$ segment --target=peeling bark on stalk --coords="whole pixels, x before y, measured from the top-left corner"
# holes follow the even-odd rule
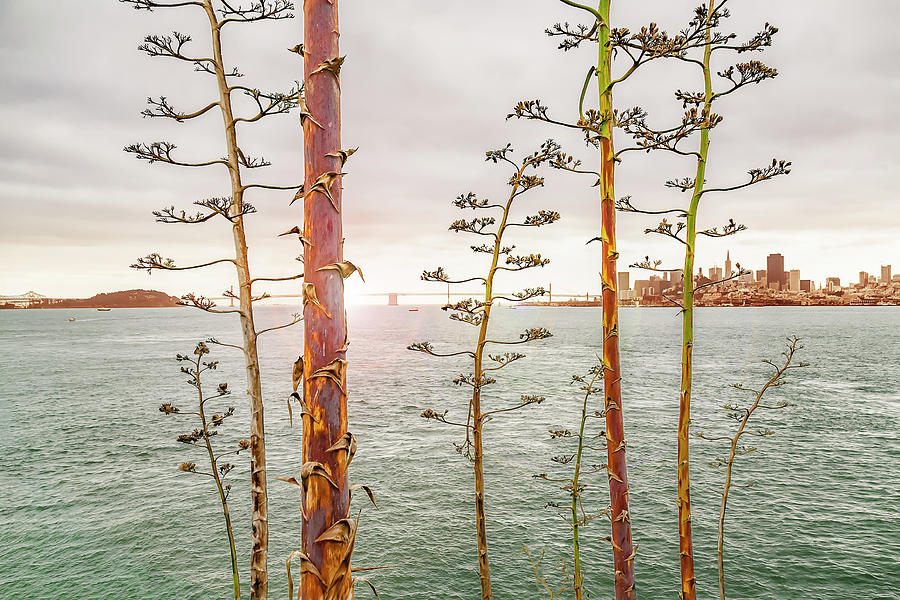
[[[221,42],[221,28],[211,0],[204,0],[204,8],[210,23],[215,74],[219,93],[219,101],[225,129],[227,160],[231,183],[233,202],[230,210],[233,222],[232,226],[235,252],[235,265],[238,276],[240,320],[247,377],[247,391],[250,401],[250,425],[251,509],[252,513],[251,532],[252,540],[250,570],[250,596],[252,600],[265,600],[267,596],[267,561],[268,539],[266,468],[264,420],[264,410],[261,386],[256,333],[253,316],[251,281],[243,217],[243,191],[236,133],[236,121],[233,113],[230,90],[226,78]]]
[[[605,118],[600,145],[601,155],[602,270],[603,344],[604,383],[607,445],[611,510],[616,600],[633,600],[635,596],[632,540],[628,496],[628,483],[621,390],[621,379],[618,332],[616,217],[614,185],[615,160],[613,147],[611,53],[608,45],[610,33],[609,17],[611,0],[600,0],[598,11],[602,20],[599,24],[599,52],[597,70],[597,80],[599,88],[599,110]]]
[[[685,257],[683,275],[683,324],[682,373],[679,405],[677,443],[677,490],[678,522],[681,580],[681,597],[685,600],[696,600],[696,592],[692,537],[690,486],[690,471],[689,442],[691,414],[690,410],[692,387],[692,356],[694,336],[693,328],[694,288],[693,276],[697,230],[696,226],[698,209],[704,186],[710,137],[709,126],[703,126],[701,130],[700,145],[693,194],[686,218],[685,241]],[[709,115],[714,97],[712,89],[710,64],[712,51],[710,28],[706,26],[703,68],[705,86],[704,99],[704,113]],[[707,26],[714,13],[714,3],[710,3],[707,16]]]
[[[341,177],[335,177],[329,186],[331,200],[326,194],[312,191],[318,178],[329,172],[341,173],[340,147],[340,94],[339,73],[319,68],[322,63],[339,57],[338,3],[333,0],[306,0],[304,4],[304,85],[307,107],[313,118],[304,121],[305,187],[308,192],[304,200],[304,236],[311,242],[304,245],[304,285],[312,285],[323,309],[310,302],[304,306],[304,396],[311,413],[303,416],[302,464],[313,461],[323,464],[329,471],[335,487],[322,477],[310,477],[303,501],[302,551],[316,567],[324,580],[324,584],[309,571],[302,572],[301,590],[303,600],[350,597],[352,586],[348,560],[344,560],[353,545],[334,541],[315,542],[321,534],[337,522],[348,517],[349,497],[347,465],[348,453],[326,451],[348,430],[346,383],[342,387],[328,377],[310,377],[314,372],[345,356],[346,328],[342,274],[334,269],[320,270],[324,266],[342,262]]]

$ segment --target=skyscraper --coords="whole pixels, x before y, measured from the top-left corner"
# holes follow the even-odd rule
[[[724,272],[725,277],[730,277],[732,273],[732,264],[730,258],[730,251],[727,251],[726,256]]]
[[[891,283],[891,265],[882,265],[881,268],[881,276],[880,283]]]
[[[789,288],[791,292],[800,292],[800,270],[794,269],[789,272]]]
[[[630,274],[627,270],[626,272],[618,272],[618,290],[626,290],[630,289]]]
[[[786,283],[784,275],[784,257],[780,254],[770,254],[767,258],[767,281],[768,285],[775,283],[779,283],[779,289],[784,289]]]
[[[864,271],[860,271],[859,274],[859,285],[865,287],[868,283],[869,275],[868,273]]]

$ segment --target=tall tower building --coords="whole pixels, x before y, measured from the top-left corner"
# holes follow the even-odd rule
[[[881,276],[880,283],[891,283],[891,265],[882,265],[881,268]]]
[[[724,272],[724,277],[730,277],[732,273],[732,264],[730,258],[730,251],[727,251],[726,256]]]
[[[869,274],[868,273],[864,271],[860,271],[859,274],[859,285],[865,287],[868,283],[869,278]]]
[[[767,258],[767,282],[770,286],[774,283],[779,283],[779,289],[784,289],[786,284],[784,266],[784,257],[780,254],[770,254]]]
[[[794,269],[789,272],[789,290],[792,292],[800,292],[800,270]]]

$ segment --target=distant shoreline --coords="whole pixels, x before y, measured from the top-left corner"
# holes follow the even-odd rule
[[[849,307],[895,307],[900,306],[900,303],[878,304],[776,304],[760,304],[726,305],[721,304],[711,305],[695,305],[694,308],[753,308],[776,307],[805,308],[834,307],[842,308]],[[517,306],[538,307],[588,308],[592,307],[597,308],[602,307],[602,304],[598,302],[581,303],[577,304],[571,303],[557,303],[524,303]],[[618,308],[677,308],[676,304],[660,304],[644,305],[620,304]]]
[[[32,292],[28,292],[20,296],[8,296],[0,298],[0,309],[15,310],[29,310],[49,308],[58,309],[72,309],[76,308],[99,309],[130,308],[152,308],[175,307],[180,305],[180,299],[155,290],[133,289],[128,290],[97,294],[89,298],[51,298]]]

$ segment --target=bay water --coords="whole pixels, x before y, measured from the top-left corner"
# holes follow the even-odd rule
[[[237,344],[237,320],[184,309],[119,309],[104,313],[86,310],[0,310],[0,598],[31,600],[204,600],[230,597],[229,556],[213,482],[176,470],[185,460],[203,464],[203,453],[174,439],[195,427],[189,416],[163,416],[157,407],[167,401],[189,410],[194,399],[173,355],[192,352],[197,342],[211,336]],[[804,347],[797,356],[812,366],[791,372],[790,384],[771,391],[768,402],[788,401],[795,406],[754,415],[755,425],[775,431],[772,436],[744,440],[758,449],[735,462],[735,487],[728,505],[726,552],[728,597],[752,600],[900,599],[900,307],[769,307],[765,308],[703,308],[696,311],[694,431],[727,435],[735,425],[721,405],[750,399],[728,385],[761,386],[771,369],[760,361],[779,358],[787,335],[801,336]],[[471,348],[475,329],[448,320],[438,307],[354,306],[350,308],[349,390],[351,430],[360,441],[350,480],[372,486],[379,510],[354,497],[353,511],[362,510],[354,567],[392,566],[367,574],[383,598],[468,600],[479,597],[474,531],[472,468],[452,445],[462,441],[461,429],[420,418],[427,407],[464,421],[468,394],[450,380],[470,369],[463,358],[439,359],[405,350],[412,341],[430,340],[438,352]],[[536,473],[566,474],[551,458],[571,451],[566,441],[551,440],[547,430],[577,428],[581,398],[570,378],[596,364],[601,338],[599,308],[502,307],[497,311],[492,338],[514,338],[527,327],[548,327],[555,337],[519,348],[528,356],[497,373],[498,383],[485,389],[486,410],[515,405],[521,393],[543,395],[546,402],[497,416],[486,427],[486,499],[494,594],[497,599],[541,598],[526,545],[551,587],[563,582],[559,564],[570,545],[570,528],[546,503],[567,500],[559,486],[533,477]],[[680,370],[680,319],[676,310],[623,308],[620,313],[625,416],[638,598],[676,599],[679,587],[675,471],[676,424]],[[284,559],[299,543],[299,489],[274,478],[300,475],[300,428],[289,424],[286,405],[292,364],[302,350],[300,327],[276,331],[261,337],[269,480],[270,598],[287,596]],[[723,475],[707,464],[728,452],[725,443],[691,439],[697,597],[716,598],[716,531]],[[222,361],[207,383],[228,382],[234,393],[221,405],[237,409],[215,440],[222,448],[248,435],[241,353],[213,346],[212,358]],[[581,534],[589,597],[613,597],[609,521],[596,518]],[[231,503],[246,594],[248,588],[249,490],[246,457],[236,458]],[[609,500],[606,478],[595,474],[584,493],[586,509],[603,509]],[[291,307],[260,307],[260,328],[290,320]],[[586,462],[602,464],[606,457],[596,452]],[[593,435],[602,430],[602,421],[590,421]]]

